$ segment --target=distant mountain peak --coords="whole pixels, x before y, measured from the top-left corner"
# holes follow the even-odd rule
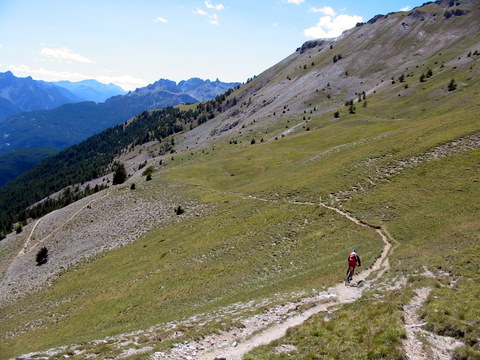
[[[0,74],[0,97],[3,100],[0,104],[0,122],[9,116],[21,111],[41,110],[52,109],[63,104],[80,100],[75,95],[60,88],[51,83],[33,80],[31,76],[25,77],[16,77],[10,70]]]
[[[56,85],[64,88],[78,96],[78,97],[88,101],[94,101],[99,103],[105,101],[109,98],[114,96],[127,94],[127,92],[117,85],[111,83],[107,84],[102,83],[94,79],[87,79],[76,82],[66,81],[61,81],[55,82]]]

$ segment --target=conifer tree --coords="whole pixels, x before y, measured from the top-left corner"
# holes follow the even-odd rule
[[[456,84],[454,79],[452,77],[452,79],[449,84],[448,87],[448,91],[452,91],[456,90],[457,86],[457,84]]]
[[[37,253],[36,258],[37,266],[40,266],[44,264],[48,261],[48,250],[46,247],[42,247]]]
[[[113,178],[113,185],[121,184],[124,183],[127,178],[127,175],[126,170],[123,164],[121,163],[119,163],[116,168]]]

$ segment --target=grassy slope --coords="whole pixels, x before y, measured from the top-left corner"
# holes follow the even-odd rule
[[[361,239],[366,262],[371,262],[381,246],[375,234],[347,223],[338,216],[314,206],[267,203],[256,200],[245,200],[200,189],[191,190],[205,201],[216,203],[216,208],[210,216],[178,224],[161,231],[152,233],[134,244],[112,252],[92,263],[82,266],[76,271],[67,273],[55,282],[55,286],[42,294],[30,297],[4,310],[8,313],[23,314],[16,317],[2,320],[2,329],[15,329],[35,319],[48,325],[48,329],[39,329],[3,343],[3,351],[6,355],[27,350],[33,350],[73,342],[83,341],[176,319],[236,302],[287,291],[293,291],[330,284],[337,280],[344,267],[344,253]]]
[[[391,260],[392,268],[390,277],[421,272],[426,267],[434,271],[445,270],[460,281],[453,287],[441,286],[441,278],[430,284],[434,289],[422,313],[428,324],[428,329],[442,335],[455,336],[467,345],[456,351],[459,359],[478,359],[480,355],[478,340],[480,335],[478,270],[473,259],[480,255],[479,241],[480,225],[478,221],[480,189],[479,175],[480,167],[480,153],[478,149],[466,151],[419,165],[387,180],[383,180],[373,187],[364,179],[375,174],[372,167],[366,166],[356,171],[347,171],[353,177],[358,171],[363,173],[361,184],[369,190],[356,192],[342,206],[368,222],[381,225],[399,242]],[[418,84],[417,75],[410,83],[409,96],[405,97],[401,88],[397,85],[391,85],[393,89],[369,100],[367,109],[359,110],[361,114],[377,116],[381,113],[396,118],[396,123],[402,123],[402,131],[363,146],[356,151],[365,151],[378,167],[388,167],[397,160],[405,160],[453,140],[479,131],[480,123],[476,114],[479,108],[477,100],[479,94],[478,77],[478,64],[463,70],[450,69],[436,75],[425,84]],[[363,300],[349,306],[326,321],[323,314],[316,316],[303,326],[290,332],[286,338],[252,352],[247,359],[317,359],[324,358],[341,359],[346,351],[352,359],[399,358],[400,341],[402,337],[402,313],[397,310],[408,302],[411,292],[382,293],[383,300],[379,301],[371,292]],[[453,77],[467,85],[453,95],[445,90],[448,77]],[[276,349],[281,344],[294,345],[297,350],[279,355]],[[426,280],[411,278],[407,289],[426,284]],[[392,103],[391,98],[396,92],[402,94]]]
[[[203,153],[175,154],[162,180],[190,184],[189,196],[213,205],[210,215],[152,232],[136,242],[65,273],[51,288],[2,309],[0,352],[5,357],[73,342],[82,342],[208,311],[237,302],[310,288],[317,288],[337,282],[344,270],[345,253],[353,246],[359,248],[367,265],[380,253],[382,244],[373,232],[353,225],[333,213],[315,206],[286,203],[285,199],[315,202],[362,184],[368,191],[357,191],[341,204],[361,219],[384,226],[398,242],[389,276],[412,274],[426,266],[432,270],[441,267],[462,278],[454,288],[436,287],[424,310],[431,330],[464,338],[470,347],[460,351],[474,358],[480,332],[478,299],[478,272],[470,258],[479,254],[478,242],[479,152],[475,150],[421,164],[390,179],[383,179],[369,185],[365,178],[376,176],[375,170],[426,152],[440,145],[479,131],[478,110],[478,67],[471,58],[469,64],[455,69],[451,66],[440,68],[443,58],[439,56],[414,71],[414,76],[407,78],[408,89],[401,83],[383,85],[383,90],[368,96],[368,107],[357,104],[357,113],[351,116],[344,107],[341,118],[336,120],[331,115],[313,116],[307,125],[311,130],[263,143],[258,139],[278,136],[282,128],[270,129],[269,137],[258,130],[240,138],[240,144],[221,143]],[[355,348],[359,358],[397,358],[401,357],[400,340],[403,335],[400,308],[412,296],[410,289],[426,281],[411,276],[405,291],[397,291],[367,294],[363,300],[346,306],[326,321],[323,314],[312,319],[272,346],[264,347],[251,354],[250,358],[279,358],[273,348],[280,343],[293,343],[299,348],[288,358],[332,358]],[[204,329],[183,329],[189,337],[234,323],[234,319],[212,320]],[[425,83],[418,83],[418,76],[430,66],[435,74]],[[460,85],[456,92],[448,92],[445,87],[453,76]],[[268,202],[242,197],[251,194],[281,202]],[[138,196],[148,196],[148,190],[139,185]],[[303,114],[297,114],[291,120],[300,121]],[[253,135],[258,141],[254,146],[249,144]],[[158,340],[157,348],[167,345]],[[12,331],[16,336],[5,337]]]

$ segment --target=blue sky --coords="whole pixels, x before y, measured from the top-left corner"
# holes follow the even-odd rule
[[[424,2],[416,0],[336,0],[125,0],[0,0],[0,72],[9,70],[19,77],[29,76],[46,81],[67,80],[76,81],[93,78],[105,83],[113,82],[128,90],[144,86],[161,78],[166,78],[178,81],[192,77],[244,82],[247,78],[260,73],[289,55],[306,41],[314,38],[338,36],[342,30],[354,26],[357,21],[366,21],[378,14],[410,9]]]

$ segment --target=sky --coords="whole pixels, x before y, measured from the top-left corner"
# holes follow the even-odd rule
[[[114,83],[127,90],[145,86],[162,78],[178,81],[193,77],[230,82],[244,82],[249,78],[262,72],[291,54],[307,40],[338,37],[342,32],[360,22],[366,22],[375,15],[398,11],[407,11],[425,2],[414,0],[184,0],[0,0],[0,72],[11,71],[18,77],[28,77],[47,81],[95,79],[104,83]]]

